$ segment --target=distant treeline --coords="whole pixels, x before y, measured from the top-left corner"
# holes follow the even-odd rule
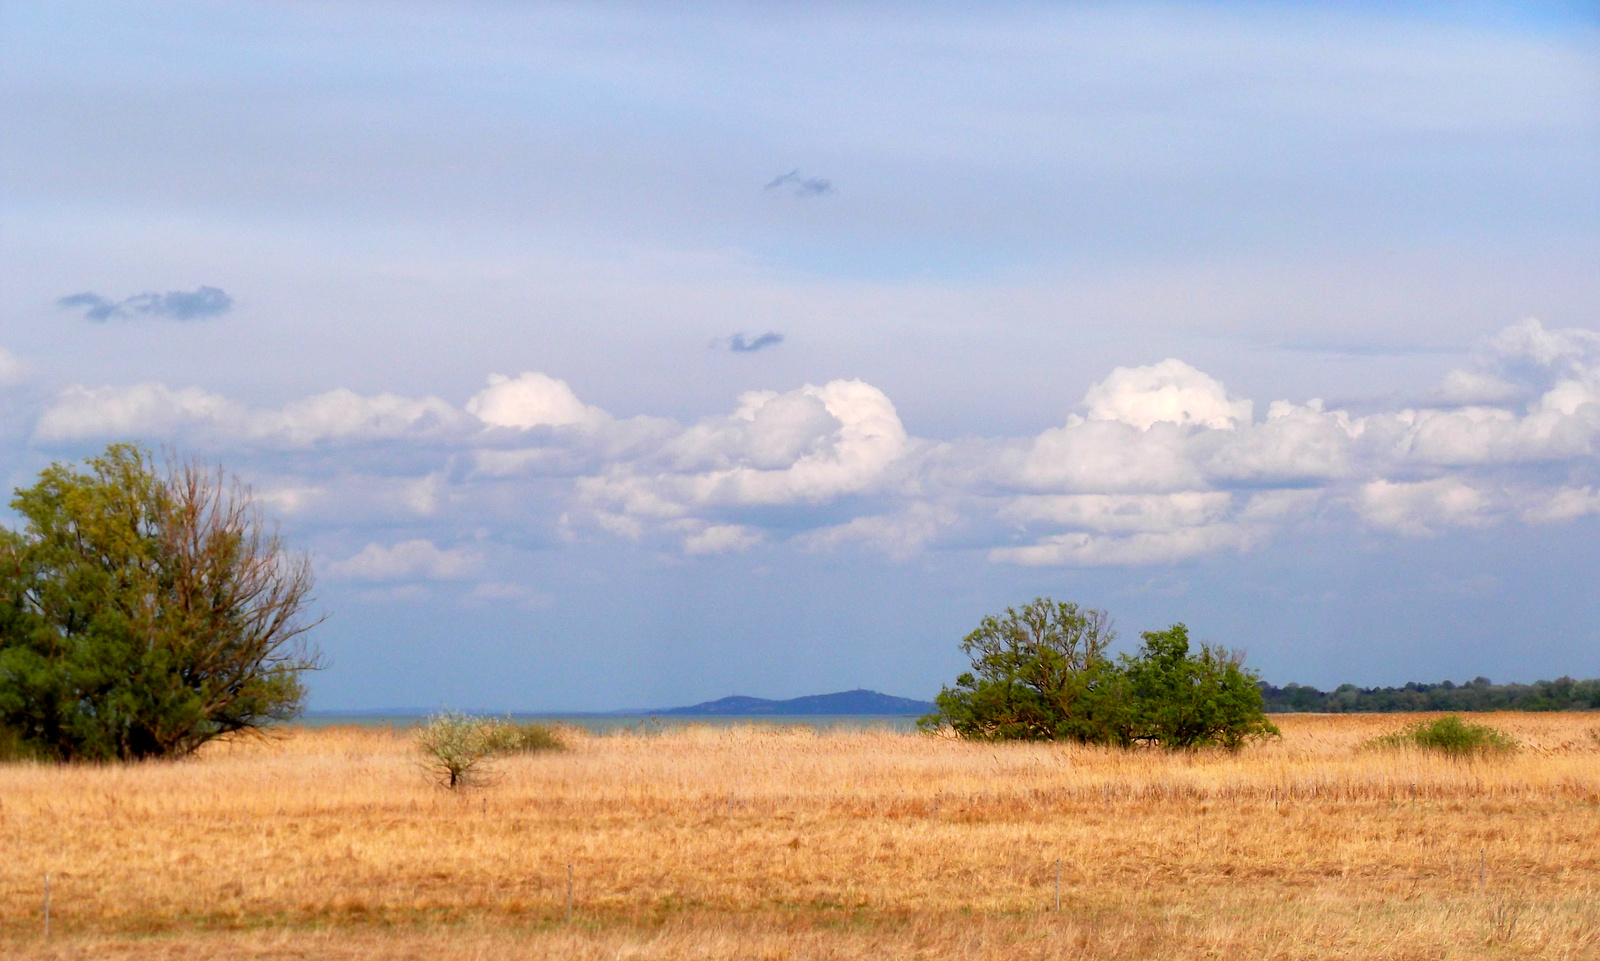
[[[1411,682],[1402,687],[1362,688],[1347,683],[1329,692],[1293,683],[1280,687],[1260,682],[1266,712],[1367,713],[1439,711],[1451,712],[1600,710],[1600,679],[1578,680],[1568,677],[1525,684],[1493,684],[1488,678],[1480,677],[1459,685],[1447,680],[1436,684]]]

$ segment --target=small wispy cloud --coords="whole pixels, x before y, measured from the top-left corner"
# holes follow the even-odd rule
[[[62,297],[55,302],[60,309],[81,309],[86,319],[103,322],[116,318],[151,317],[183,321],[213,318],[226,313],[233,305],[233,299],[218,287],[202,286],[190,291],[144,292],[116,302],[93,292],[84,292]]]
[[[453,580],[472,575],[482,566],[482,557],[467,548],[440,549],[427,539],[413,539],[387,547],[374,543],[367,544],[362,551],[347,559],[330,564],[327,571],[337,577],[371,581],[393,581],[417,579],[432,580]]]
[[[784,336],[779,332],[770,331],[749,339],[742,331],[733,335],[725,340],[717,343],[725,344],[730,351],[743,353],[759,351],[763,349],[781,344],[784,340]]]
[[[794,196],[803,197],[824,195],[834,192],[830,180],[817,177],[803,177],[798,169],[796,169],[776,177],[764,186],[764,190],[789,190]]]

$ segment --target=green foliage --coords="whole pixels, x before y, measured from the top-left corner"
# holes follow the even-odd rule
[[[430,716],[427,723],[415,731],[415,739],[422,754],[425,771],[442,785],[452,789],[474,785],[482,780],[483,772],[480,766],[492,753],[490,741],[490,721],[449,711]]]
[[[0,763],[9,762],[41,760],[39,752],[31,745],[25,742],[17,731],[7,728],[0,728]]]
[[[131,445],[114,445],[80,469],[58,463],[44,470],[34,487],[18,491],[11,505],[24,520],[22,531],[0,531],[0,729],[16,754],[67,760],[131,759],[188,753],[212,738],[296,716],[304,701],[301,673],[318,663],[299,638],[310,626],[299,619],[312,585],[309,561],[287,554],[275,535],[266,532],[248,490],[196,465],[178,465],[161,477],[144,451]]]
[[[1187,627],[1179,622],[1165,631],[1144,633],[1140,656],[1122,661],[1132,711],[1134,738],[1172,748],[1217,746],[1236,750],[1249,740],[1277,736],[1280,732],[1264,715],[1261,695],[1255,676],[1242,667],[1243,657],[1203,644],[1199,652],[1191,655]]]
[[[1140,654],[1111,661],[1107,651],[1115,636],[1105,612],[1040,598],[1020,610],[1008,609],[1003,617],[986,617],[960,644],[974,667],[938,694],[935,711],[918,722],[925,732],[948,728],[960,737],[983,740],[1063,740],[1123,746],[1146,743],[1177,749],[1213,746],[1236,749],[1252,739],[1276,736],[1279,731],[1264,717],[1258,678],[1243,667],[1241,658],[1207,645],[1191,654],[1186,626],[1178,623],[1165,631],[1144,633]]]
[[[489,744],[492,752],[498,754],[533,753],[563,749],[564,745],[553,729],[546,725],[502,721],[494,724],[489,734]]]
[[[1600,679],[1579,680],[1569,677],[1536,681],[1530,684],[1496,684],[1480,676],[1469,682],[1408,683],[1401,687],[1360,688],[1348,683],[1326,693],[1314,687],[1291,683],[1284,686],[1261,685],[1268,713],[1296,712],[1341,713],[1535,711],[1576,711],[1600,709]]]
[[[1066,739],[1088,742],[1115,740],[1124,723],[1124,708],[1117,694],[1119,677],[1106,652],[1115,635],[1104,612],[1040,598],[1020,610],[1008,608],[1003,617],[986,616],[978,628],[964,638],[959,647],[971,659],[973,671],[958,676],[955,688],[944,688],[936,699],[938,710],[918,722],[925,731],[948,725],[960,736],[980,740],[1043,740]]]
[[[1376,748],[1397,748],[1410,747],[1439,752],[1458,757],[1485,754],[1509,754],[1519,749],[1515,739],[1491,726],[1464,722],[1460,717],[1450,715],[1427,722],[1419,722],[1399,731],[1372,739],[1367,745]]]
[[[417,729],[414,736],[423,760],[423,766],[430,779],[449,789],[479,786],[489,779],[488,761],[497,756],[561,749],[563,745],[550,728],[535,724],[518,724],[507,720],[479,717],[446,711],[429,717],[427,723]]]

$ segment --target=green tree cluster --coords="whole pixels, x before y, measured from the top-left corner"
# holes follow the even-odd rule
[[[212,738],[295,716],[306,694],[300,675],[319,661],[302,637],[312,625],[303,616],[313,585],[309,559],[289,553],[264,523],[249,489],[195,463],[176,463],[160,474],[145,451],[132,445],[114,445],[82,466],[54,464],[10,503],[23,522],[21,530],[0,530],[0,741],[14,753],[61,760],[133,759],[189,753]]]
[[[988,616],[960,644],[973,666],[936,697],[937,709],[919,722],[924,730],[952,729],[960,737],[982,740],[1062,740],[1123,746],[1153,744],[1171,748],[1214,746],[1236,749],[1253,739],[1276,736],[1279,732],[1264,715],[1258,677],[1243,667],[1242,657],[1207,644],[1192,652],[1187,627],[1180,622],[1163,631],[1143,633],[1140,652],[1112,659],[1108,651],[1116,635],[1105,612],[1040,597],[1020,610],[1009,607],[1003,616]]]

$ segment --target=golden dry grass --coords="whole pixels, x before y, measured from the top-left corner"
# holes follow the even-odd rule
[[[796,958],[1600,958],[1600,715],[1488,717],[1527,746],[1508,760],[1455,761],[1413,752],[1359,751],[1362,741],[1412,720],[1400,717],[1285,717],[1283,741],[1234,754],[1177,755],[1041,745],[974,745],[892,733],[693,727],[657,735],[571,736],[571,751],[501,760],[493,786],[453,795],[424,783],[404,732],[350,728],[294,731],[276,739],[214,745],[193,761],[106,767],[0,766],[0,955],[19,958]],[[44,873],[52,873],[52,938],[40,937]],[[573,865],[574,920],[566,923],[567,864]],[[1054,912],[1056,861],[1060,858],[1061,912]]]

